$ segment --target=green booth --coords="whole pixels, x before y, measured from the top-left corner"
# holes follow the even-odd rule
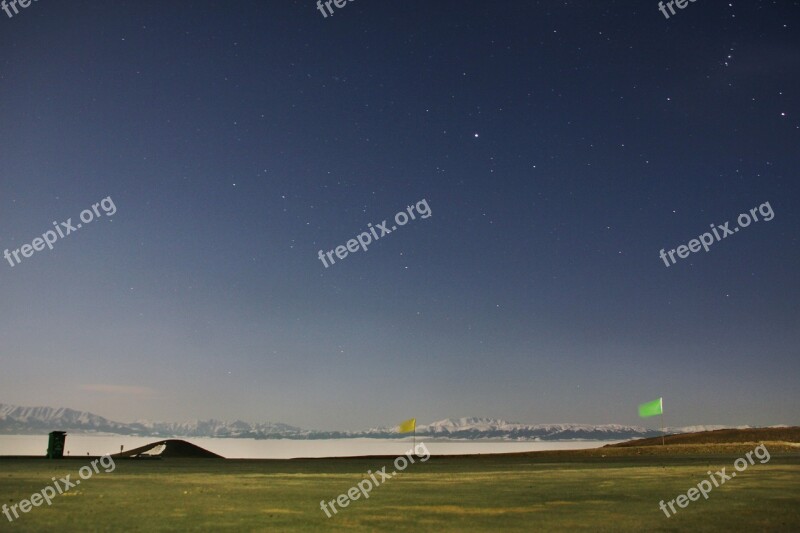
[[[47,453],[47,458],[52,459],[59,459],[63,458],[65,441],[66,437],[66,432],[62,431],[53,431],[49,433],[49,437]]]

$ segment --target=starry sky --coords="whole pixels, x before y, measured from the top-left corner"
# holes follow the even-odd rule
[[[19,248],[107,197],[117,208],[16,264],[0,262],[0,402],[82,409],[119,421],[209,419],[275,421],[324,430],[391,425],[414,415],[420,423],[460,416],[492,417],[528,423],[655,424],[638,418],[636,404],[664,396],[666,424],[800,424],[800,338],[798,220],[800,153],[800,3],[796,1],[695,2],[666,20],[654,1],[353,1],[324,18],[313,1],[37,1],[10,19],[0,11],[0,251]],[[767,201],[775,213],[771,221],[760,221],[666,268],[658,252],[675,248]],[[431,212],[326,268],[317,257],[424,199]]]

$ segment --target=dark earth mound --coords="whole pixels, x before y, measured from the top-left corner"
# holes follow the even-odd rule
[[[174,439],[170,439],[152,443],[138,448],[112,455],[113,458],[225,458],[217,454],[183,440]]]

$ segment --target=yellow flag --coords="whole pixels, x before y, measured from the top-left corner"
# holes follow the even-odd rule
[[[404,433],[411,432],[415,431],[416,419],[412,418],[403,422],[399,426],[399,433]]]

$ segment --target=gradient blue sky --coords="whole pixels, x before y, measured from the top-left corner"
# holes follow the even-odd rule
[[[416,416],[420,423],[448,417],[487,416],[524,422],[637,423],[636,404],[664,395],[667,424],[800,424],[800,343],[798,266],[800,7],[796,1],[696,2],[666,21],[654,1],[559,2],[355,1],[324,19],[311,0],[287,2],[77,2],[36,2],[11,19],[0,13],[0,250],[15,249],[109,195],[118,209],[113,218],[103,217],[16,266],[0,265],[0,403],[72,407],[119,420],[216,418],[282,422],[321,429],[361,429]],[[424,198],[433,212],[325,270],[317,256]],[[667,268],[658,255],[767,201],[776,215]]]

